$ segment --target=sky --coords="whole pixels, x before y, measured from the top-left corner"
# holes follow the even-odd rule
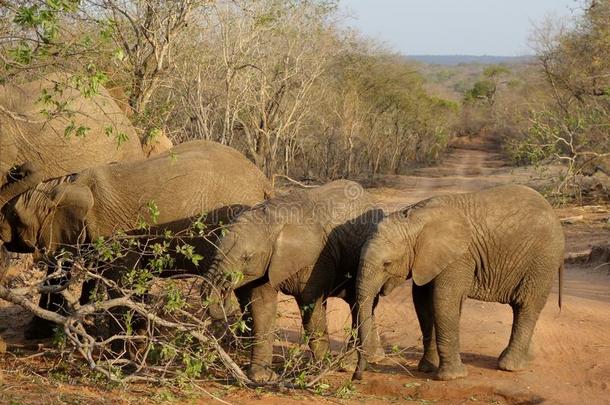
[[[435,55],[448,54],[519,56],[533,53],[528,44],[528,38],[534,25],[550,15],[556,18],[564,18],[576,15],[579,2],[575,0],[341,0],[342,8],[353,18],[348,19],[347,24],[358,29],[366,35],[377,39],[394,50],[407,55],[426,54]]]

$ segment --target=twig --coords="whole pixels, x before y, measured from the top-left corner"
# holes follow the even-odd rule
[[[209,392],[199,385],[197,384],[193,385],[198,389],[205,393],[205,394],[209,396],[213,399],[221,403],[228,405],[232,405],[232,404],[226,401],[225,401]]]
[[[288,176],[279,174],[274,174],[272,178],[272,186],[275,187],[275,179],[279,177],[284,178],[292,183],[296,184],[304,188],[316,188],[320,186],[316,185],[307,185],[294,179],[293,179]]]

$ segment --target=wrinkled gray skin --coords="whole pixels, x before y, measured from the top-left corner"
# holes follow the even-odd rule
[[[44,109],[53,111],[53,106],[39,102],[43,91],[53,92],[54,86],[69,82],[70,75],[56,73],[49,75],[43,79],[29,82],[25,84],[0,86],[0,188],[7,183],[10,168],[29,162],[38,164],[43,180],[81,171],[86,168],[112,162],[131,161],[143,159],[151,155],[161,153],[170,148],[171,144],[162,133],[154,143],[162,144],[162,150],[141,140],[125,114],[104,87],[100,87],[97,95],[86,98],[78,90],[68,87],[59,95],[53,97],[54,101],[67,103],[65,108],[74,114],[61,114],[50,119],[40,112]],[[75,128],[82,126],[88,128],[83,136],[76,136],[76,130],[66,133],[66,128],[73,124]],[[128,137],[119,144],[116,137],[120,133]]]
[[[354,282],[360,248],[383,214],[359,184],[343,180],[305,191],[296,191],[287,196],[277,197],[241,214],[221,241],[219,254],[208,274],[212,282],[219,287],[212,295],[212,302],[224,302],[224,295],[235,289],[241,304],[249,303],[254,339],[249,376],[254,381],[267,381],[274,377],[271,365],[278,292],[294,296],[301,310],[302,320],[314,357],[322,359],[329,351],[326,317],[326,298],[341,297],[352,307],[355,302]],[[382,292],[388,294],[395,286],[388,283]],[[357,320],[354,315],[353,322],[355,328]]]
[[[125,114],[104,88],[100,86],[98,94],[87,98],[74,88],[65,88],[61,95],[54,95],[53,99],[58,102],[66,102],[65,108],[75,114],[63,114],[49,118],[40,112],[45,109],[53,111],[54,106],[40,102],[43,90],[53,94],[53,86],[69,83],[70,75],[55,72],[43,78],[20,85],[0,85],[0,207],[6,203],[1,197],[6,191],[2,189],[8,186],[14,179],[33,165],[37,168],[38,181],[49,179],[80,171],[90,167],[112,162],[140,160],[164,152],[171,147],[171,142],[162,134],[154,139],[141,140]],[[74,132],[66,136],[66,128],[73,124],[75,129],[82,126],[88,128],[84,136],[76,136]],[[6,250],[0,245],[0,274],[4,273],[3,263],[8,263]],[[129,138],[118,145],[116,137],[120,132]],[[112,128],[112,133],[108,136],[106,128]]]
[[[459,350],[459,323],[463,301],[467,298],[509,304],[513,310],[514,318],[511,337],[508,346],[499,357],[499,368],[503,370],[521,370],[526,366],[530,357],[530,343],[535,324],[548,296],[554,278],[559,270],[561,288],[561,274],[564,252],[564,236],[560,223],[549,204],[540,194],[525,186],[507,185],[473,193],[452,195],[432,198],[392,214],[382,220],[376,232],[363,247],[357,281],[359,317],[362,321],[359,333],[360,342],[366,349],[370,344],[370,333],[372,325],[372,307],[374,298],[388,280],[413,278],[413,300],[423,335],[424,353],[418,368],[423,371],[436,371],[436,379],[448,380],[466,376],[466,371],[461,362]],[[361,357],[354,378],[359,379],[366,366],[366,359]]]
[[[79,243],[87,243],[120,230],[133,234],[142,233],[138,230],[141,219],[153,224],[148,204],[153,200],[159,212],[155,226],[147,233],[169,229],[176,232],[186,229],[202,214],[207,213],[206,221],[211,225],[228,222],[239,212],[260,202],[273,194],[272,187],[261,171],[236,150],[217,143],[205,141],[193,141],[176,146],[166,153],[141,161],[99,166],[85,170],[75,175],[62,177],[33,185],[39,177],[34,171],[20,175],[23,179],[7,186],[0,196],[9,202],[0,209],[0,237],[8,250],[21,253],[40,252],[49,254],[58,249]],[[60,297],[43,297],[40,301],[56,311],[61,304]],[[31,337],[38,337],[43,330],[37,330],[36,321],[29,330]],[[211,260],[212,251],[199,251]]]

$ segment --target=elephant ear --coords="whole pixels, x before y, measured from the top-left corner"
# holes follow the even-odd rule
[[[310,225],[298,224],[285,224],[276,239],[271,258],[268,273],[270,284],[275,287],[299,271],[307,266],[313,266],[317,261],[324,246],[323,230],[319,225],[315,224]]]
[[[87,215],[93,206],[94,202],[93,194],[87,186],[70,183],[65,183],[57,186],[51,194],[50,198],[53,205],[48,218],[42,226],[41,233],[41,242],[43,246],[48,248],[52,246],[56,247],[63,244],[74,244],[79,242],[79,238],[83,232]]]
[[[436,207],[415,209],[409,213],[409,221],[417,219],[423,226],[416,240],[415,247],[415,257],[412,270],[413,281],[419,286],[427,284],[453,263],[467,253],[472,234],[470,224],[463,214],[453,207]]]

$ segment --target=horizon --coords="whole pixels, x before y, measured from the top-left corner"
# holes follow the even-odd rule
[[[511,58],[522,58],[533,57],[537,56],[533,53],[529,54],[516,55],[494,54],[474,54],[460,53],[444,54],[422,53],[417,53],[413,54],[402,54],[405,56],[452,56],[483,57],[488,57]]]

